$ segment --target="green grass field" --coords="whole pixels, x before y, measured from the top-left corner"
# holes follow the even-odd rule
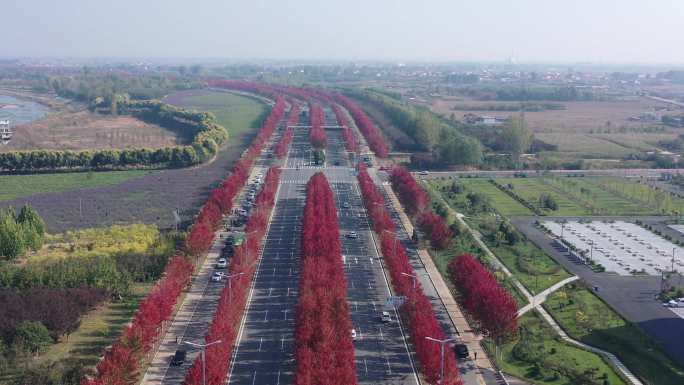
[[[427,185],[432,195],[439,194],[442,200],[454,210],[466,215],[465,220],[473,229],[477,230],[483,235],[482,239],[490,249],[506,266],[510,271],[530,292],[537,293],[570,276],[564,269],[549,256],[532,243],[523,238],[513,246],[505,242],[498,243],[492,240],[491,234],[495,231],[501,221],[490,212],[483,212],[468,206],[466,195],[471,192],[481,192],[479,183],[472,183],[473,179],[465,179],[459,180],[465,186],[465,190],[458,194],[441,190],[441,187],[449,186],[452,182],[444,181],[432,181]],[[484,179],[482,182],[501,193],[495,198],[490,198],[489,204],[493,206],[497,202],[504,202],[511,207],[518,207],[528,210]],[[443,259],[438,252],[436,259],[436,264],[444,274],[448,256]],[[518,293],[513,292],[520,305],[527,303]],[[505,206],[495,208],[500,212],[505,210]],[[451,257],[458,254],[450,253]],[[509,199],[503,199],[502,195]],[[518,208],[518,212],[523,211]],[[476,246],[468,246],[472,248]]]
[[[504,345],[500,349],[500,359],[496,360],[504,372],[529,381],[536,384],[549,385],[587,384],[592,383],[611,385],[625,385],[624,381],[620,378],[613,368],[598,355],[564,343],[555,338],[555,331],[533,311],[528,313],[518,320],[522,330],[521,335],[515,340]],[[592,372],[590,381],[579,376]],[[488,342],[488,350],[494,352],[494,347]]]
[[[500,178],[496,181],[504,186],[509,184],[513,186],[513,192],[528,202],[534,205],[538,205],[539,198],[542,193],[550,195],[558,203],[558,210],[553,211],[547,210],[547,215],[568,216],[591,215],[591,211],[577,202],[573,200],[565,194],[560,194],[553,188],[537,178]]]
[[[567,178],[558,177],[542,178],[544,182],[560,190],[579,201],[583,202],[595,215],[644,215],[657,213],[655,210],[646,205],[637,205],[634,201],[603,189],[594,184],[592,181],[599,181],[605,178],[597,177]]]
[[[666,385],[684,384],[684,371],[678,367],[640,330],[635,326],[628,323],[589,290],[579,285],[571,284],[555,293],[548,298],[544,306],[570,336],[583,342],[609,351],[617,355],[626,366],[636,374],[651,384]]]
[[[615,177],[603,177],[601,178],[587,178],[587,182],[591,183],[594,186],[615,195],[622,197],[627,200],[632,201],[634,205],[641,205],[650,209],[653,213],[670,214],[676,211],[680,213],[684,213],[684,199],[674,197],[668,192],[660,190],[656,190],[652,187],[633,180]]]
[[[482,193],[490,199],[491,203],[500,214],[507,216],[519,216],[534,215],[532,211],[515,200],[492,184],[487,179],[469,178],[463,178],[458,180],[468,189],[472,191]]]
[[[150,172],[143,170],[132,170],[130,171],[122,171],[79,173],[42,174],[28,175],[10,175],[0,176],[0,201],[8,200],[40,193],[69,191],[74,189],[89,188],[111,185],[115,185]]]
[[[231,136],[240,133],[257,126],[263,116],[268,109],[265,105],[253,99],[225,92],[209,92],[199,95],[186,96],[181,99],[180,103],[183,107],[197,110],[211,112],[216,115],[218,123],[226,128]]]

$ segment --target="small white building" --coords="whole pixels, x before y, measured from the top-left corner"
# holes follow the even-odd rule
[[[9,142],[10,139],[11,141],[12,136],[12,132],[10,128],[10,120],[0,120],[0,140],[5,143]]]

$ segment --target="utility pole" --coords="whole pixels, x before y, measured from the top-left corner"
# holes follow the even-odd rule
[[[441,340],[430,337],[424,337],[428,340],[439,343],[440,345],[441,362],[440,367],[440,378],[439,383],[441,384],[443,382],[444,376],[444,364],[445,358],[444,351],[445,345],[449,343],[454,341],[454,339],[447,339]]]
[[[185,344],[201,349],[202,364],[203,368],[202,369],[202,373],[203,385],[206,385],[206,356],[205,354],[206,348],[212,345],[217,344],[222,342],[222,340],[218,340],[207,344],[195,343],[187,341],[184,341]]]
[[[229,289],[229,302],[233,303],[232,302],[232,278],[239,277],[245,273],[241,272],[240,273],[232,274],[224,274],[224,277],[226,277],[228,281]]]

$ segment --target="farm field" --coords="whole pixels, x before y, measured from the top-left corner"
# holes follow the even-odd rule
[[[672,385],[684,383],[684,371],[678,367],[640,330],[635,326],[627,322],[586,288],[573,283],[551,295],[543,305],[571,337],[591,345],[608,350],[616,354],[628,368],[648,383],[662,385]]]
[[[643,112],[652,111],[656,108],[673,108],[664,103],[643,98],[636,98],[624,101],[588,101],[548,102],[562,105],[565,109],[537,111],[526,111],[525,119],[530,129],[536,133],[549,133],[558,132],[566,134],[596,133],[610,130],[611,134],[629,131],[644,131],[653,126],[657,126],[659,122],[638,122],[628,121],[629,117],[638,116]],[[461,119],[463,114],[470,112],[489,116],[506,117],[519,114],[517,111],[488,111],[489,106],[516,104],[515,102],[481,101],[465,98],[434,99],[431,108],[432,110],[448,117],[453,112],[457,119]],[[482,110],[468,110],[458,109],[459,106],[477,107],[481,105]],[[531,102],[541,104],[547,102]]]
[[[560,342],[552,328],[538,316],[534,310],[519,318],[520,336],[499,348],[501,359],[497,361],[503,371],[520,378],[531,380],[534,384],[549,385],[584,384],[589,383],[580,376],[593,369],[592,379],[600,383],[612,385],[626,385],[610,366],[598,355],[576,347]],[[488,351],[493,352],[495,348],[492,344],[488,343]]]
[[[173,210],[178,209],[182,211],[181,216],[184,221],[191,219],[212,188],[223,179],[235,160],[247,146],[255,130],[252,123],[256,121],[261,111],[253,108],[253,103],[260,104],[248,98],[235,96],[239,99],[230,99],[246,107],[232,110],[236,117],[233,122],[249,122],[249,124],[234,129],[226,145],[220,150],[213,161],[192,168],[173,169],[145,172],[138,177],[125,179],[119,183],[88,188],[78,188],[66,191],[58,191],[26,197],[19,197],[0,201],[0,207],[12,206],[17,207],[29,202],[43,216],[49,232],[54,233],[68,230],[109,226],[115,224],[124,224],[139,223],[156,224],[161,228],[168,228],[174,225]],[[82,217],[79,212],[79,204],[82,204]]]
[[[132,170],[128,171],[95,172],[83,173],[36,174],[32,175],[6,175],[0,176],[0,201],[9,200],[41,193],[59,192],[80,189],[115,185],[130,179],[135,178],[152,172],[149,171],[138,170]]]
[[[226,128],[231,136],[232,135],[243,132],[248,129],[258,127],[260,119],[267,110],[263,104],[251,98],[225,92],[201,90],[193,90],[191,91],[184,91],[172,94],[164,98],[164,102],[181,107],[214,113],[219,124]]]
[[[130,116],[121,116],[101,115],[87,111],[72,112],[62,111],[48,115],[40,120],[14,127],[14,136],[8,145],[0,147],[0,151],[34,150],[39,149],[62,150],[115,149],[137,147],[158,148],[171,146],[184,142],[175,133],[159,126],[147,123]]]

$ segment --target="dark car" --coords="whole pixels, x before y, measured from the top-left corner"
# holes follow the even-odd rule
[[[171,365],[174,366],[180,366],[184,363],[186,356],[186,351],[184,350],[177,350],[174,355],[171,361]]]
[[[465,344],[456,344],[454,347],[454,351],[457,358],[462,359],[468,358],[469,357],[469,353],[468,348]]]

